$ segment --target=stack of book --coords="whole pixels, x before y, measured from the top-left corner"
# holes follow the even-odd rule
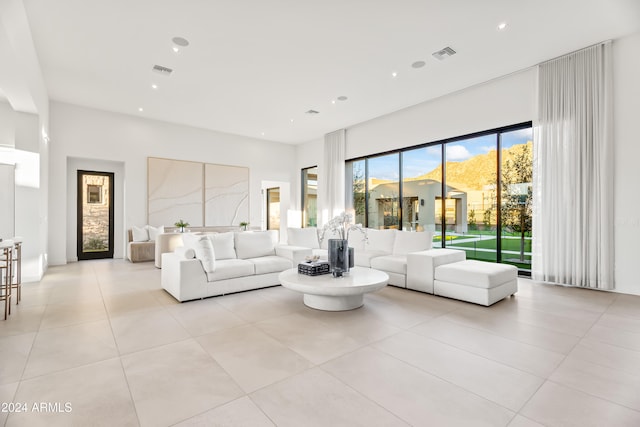
[[[330,267],[328,262],[322,261],[317,261],[315,262],[303,262],[298,265],[298,273],[307,275],[311,276],[315,276],[325,274],[330,274]]]

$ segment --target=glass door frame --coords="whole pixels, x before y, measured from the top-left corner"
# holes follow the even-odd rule
[[[103,172],[97,171],[77,170],[77,199],[76,203],[77,209],[77,254],[78,260],[105,259],[114,257],[114,180],[114,172]],[[108,235],[109,246],[107,251],[95,252],[83,252],[83,204],[84,192],[82,179],[83,175],[95,175],[108,177],[109,181],[109,226]]]

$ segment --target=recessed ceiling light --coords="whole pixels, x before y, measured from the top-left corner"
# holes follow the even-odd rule
[[[331,102],[332,104],[336,104],[336,100],[334,98]]]
[[[294,123],[294,119],[290,119],[290,122],[293,123]]]
[[[425,66],[426,65],[425,61],[417,61],[411,64],[412,67],[418,69],[416,68],[421,68]]]
[[[261,136],[264,136],[265,134],[265,132],[261,132]]]
[[[336,99],[339,101],[345,101],[349,98],[346,96],[340,96]]]
[[[154,84],[151,84],[151,88],[155,90],[158,89],[158,85]]]
[[[391,75],[393,78],[397,77],[398,73],[394,71],[394,72],[391,73]]]
[[[507,27],[507,23],[505,22],[500,23],[497,27],[497,29],[501,31],[502,30],[503,30]]]
[[[143,112],[144,111],[142,107],[139,107],[138,110],[139,112]]]
[[[189,45],[189,41],[186,39],[182,37],[177,37],[177,36],[172,38],[172,41],[174,45],[172,48],[173,52],[178,53],[179,53],[181,47],[182,48],[186,47]]]
[[[172,40],[173,43],[181,47],[186,47],[189,45],[189,41],[186,39],[182,37],[173,37]]]

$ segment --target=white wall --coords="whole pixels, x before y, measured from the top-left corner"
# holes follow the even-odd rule
[[[6,163],[15,166],[15,173],[12,180],[13,188],[11,192],[13,216],[11,226],[6,228],[0,235],[3,239],[15,236],[23,237],[22,264],[22,277],[25,282],[36,281],[40,279],[46,268],[46,235],[43,224],[46,219],[42,202],[44,181],[41,174],[42,168],[42,152],[40,133],[40,121],[38,115],[14,111],[9,104],[0,102],[0,163]],[[4,214],[0,219],[5,227]],[[7,189],[2,196],[9,196]]]
[[[346,154],[347,159],[430,142],[528,121],[534,119],[535,103],[535,71],[530,69],[485,83],[363,123],[348,128]]]
[[[536,69],[532,68],[427,102],[347,128],[346,159],[354,158],[463,135],[494,128],[529,121],[536,122]],[[640,181],[640,169],[637,164],[640,157],[639,129],[637,124],[640,112],[640,33],[613,42],[614,66],[614,76],[615,192],[614,196],[615,222],[615,270],[616,292],[640,294],[640,271],[637,267],[640,237],[640,198],[637,194]],[[318,159],[322,159],[322,141],[311,141],[297,147],[296,158],[297,174],[302,167],[318,164]],[[300,208],[299,177],[295,182],[295,206]]]
[[[48,145],[47,140],[49,116],[49,99],[32,38],[28,21],[22,0],[2,0],[0,4],[0,65],[0,88],[7,97],[15,113],[9,125],[13,127],[13,139],[7,142],[7,134],[0,132],[0,143],[15,149],[15,154],[20,157],[16,164],[16,188],[15,203],[16,215],[15,234],[24,237],[23,249],[22,276],[24,281],[39,280],[47,267],[47,221],[48,185],[47,181],[48,169]],[[30,175],[26,180],[29,185],[24,185],[21,175]]]
[[[112,113],[53,101],[50,106],[51,128],[49,190],[52,197],[49,201],[49,262],[54,265],[66,263],[70,258],[67,248],[70,244],[75,249],[75,241],[69,243],[68,222],[69,211],[68,198],[75,198],[68,188],[67,158],[71,157],[83,159],[97,159],[124,164],[124,209],[122,236],[131,225],[145,225],[147,218],[147,156],[249,167],[250,171],[250,224],[261,224],[262,210],[261,186],[263,181],[290,182],[291,170],[285,166],[294,164],[295,150],[293,146],[146,119],[137,116]]]
[[[614,68],[614,136],[615,143],[614,158],[615,169],[614,182],[615,275],[616,291],[640,295],[640,269],[639,265],[640,243],[640,168],[637,163],[640,158],[640,129],[638,125],[640,116],[640,32],[632,36],[616,40],[613,44]]]

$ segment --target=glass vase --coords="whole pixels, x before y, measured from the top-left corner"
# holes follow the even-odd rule
[[[349,252],[348,241],[343,239],[328,239],[328,254],[330,269],[334,277],[341,277],[345,273],[349,271],[350,264],[349,257]]]

